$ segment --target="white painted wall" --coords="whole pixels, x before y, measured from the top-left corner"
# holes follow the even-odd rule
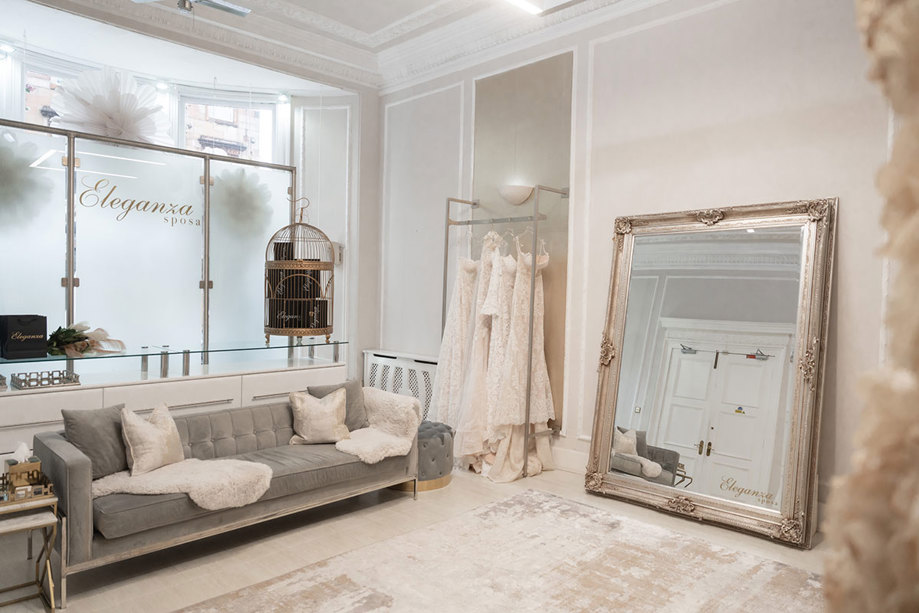
[[[458,196],[461,192],[463,109],[463,87],[457,84],[423,96],[385,105],[383,121],[384,145],[382,253],[381,270],[382,288],[381,347],[389,351],[437,356],[441,332],[445,203],[447,196]]]
[[[574,48],[574,116],[572,154],[571,238],[566,346],[568,363],[563,432],[554,449],[562,467],[583,471],[592,426],[600,339],[605,313],[612,252],[612,229],[615,216],[817,197],[840,196],[839,232],[819,468],[821,485],[848,468],[852,437],[861,405],[856,389],[860,374],[877,366],[881,325],[881,263],[874,253],[883,238],[877,222],[881,201],[873,186],[873,174],[886,158],[889,110],[875,87],[865,80],[866,61],[860,47],[852,3],[835,0],[672,0],[586,30],[385,96],[387,106],[412,97],[424,106],[438,106],[438,89],[460,82],[466,84],[466,102],[454,117],[441,113],[415,116],[412,134],[399,137],[407,143],[438,133],[445,123],[464,126],[464,159],[471,157],[471,86],[475,79]],[[419,288],[408,298],[416,312],[440,313],[440,295]],[[385,161],[384,182],[392,179],[396,167],[431,164],[427,147],[416,146],[411,160]],[[470,163],[445,168],[438,200],[453,192],[456,171],[464,172],[464,187],[471,183]],[[384,331],[401,317],[393,303],[384,304],[380,322]],[[383,235],[387,245],[411,242],[413,229]],[[441,218],[434,215],[420,234],[439,232]],[[383,209],[389,213],[393,199],[385,199]],[[455,143],[452,139],[437,150],[445,151]]]

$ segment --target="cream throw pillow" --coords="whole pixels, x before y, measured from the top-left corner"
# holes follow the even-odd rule
[[[126,408],[122,409],[122,434],[126,448],[127,462],[132,476],[143,474],[169,464],[185,460],[181,440],[175,423],[169,412],[166,403],[156,406],[147,421]]]
[[[625,433],[621,433],[618,428],[613,427],[614,432],[613,449],[615,453],[637,455],[637,435],[635,430],[629,430]]]
[[[349,430],[345,424],[347,395],[345,388],[341,388],[321,398],[317,398],[305,392],[292,392],[289,397],[293,415],[293,428],[296,434],[290,439],[290,444],[310,444],[335,443],[341,440],[350,438]]]

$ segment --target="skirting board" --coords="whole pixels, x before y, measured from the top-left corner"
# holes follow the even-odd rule
[[[588,454],[585,452],[555,446],[551,449],[555,460],[557,469],[582,475],[586,475],[586,468],[588,461]]]

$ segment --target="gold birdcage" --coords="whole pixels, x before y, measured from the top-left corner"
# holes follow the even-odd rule
[[[271,335],[286,336],[325,336],[328,343],[333,329],[334,251],[333,246],[326,234],[317,228],[302,221],[303,213],[301,209],[299,222],[283,227],[272,236],[267,245],[265,269],[265,327],[266,343]]]

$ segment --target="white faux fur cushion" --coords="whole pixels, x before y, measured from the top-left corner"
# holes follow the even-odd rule
[[[130,476],[126,470],[93,481],[91,486],[93,499],[114,493],[147,494],[186,493],[196,505],[207,510],[241,507],[256,501],[268,490],[272,476],[272,468],[262,463],[229,459],[217,459],[209,460],[190,459],[169,465],[139,476]]]
[[[366,464],[375,464],[388,457],[405,455],[410,452],[415,439],[420,421],[420,404],[417,398],[395,394],[374,388],[364,387],[364,399],[370,426],[352,431],[350,439],[336,443],[336,449],[357,456]]]
[[[122,434],[126,449],[127,463],[132,476],[146,473],[166,465],[185,460],[181,440],[176,426],[165,403],[161,403],[153,411],[147,421],[126,408],[122,409]]]
[[[346,388],[341,388],[321,398],[317,398],[305,392],[292,392],[289,397],[293,415],[293,428],[296,434],[290,439],[290,444],[311,444],[334,443],[350,437],[349,430],[345,424],[346,414]]]
[[[613,451],[617,454],[637,455],[637,435],[635,430],[629,430],[625,433],[621,433],[618,428],[613,428],[614,432]]]

